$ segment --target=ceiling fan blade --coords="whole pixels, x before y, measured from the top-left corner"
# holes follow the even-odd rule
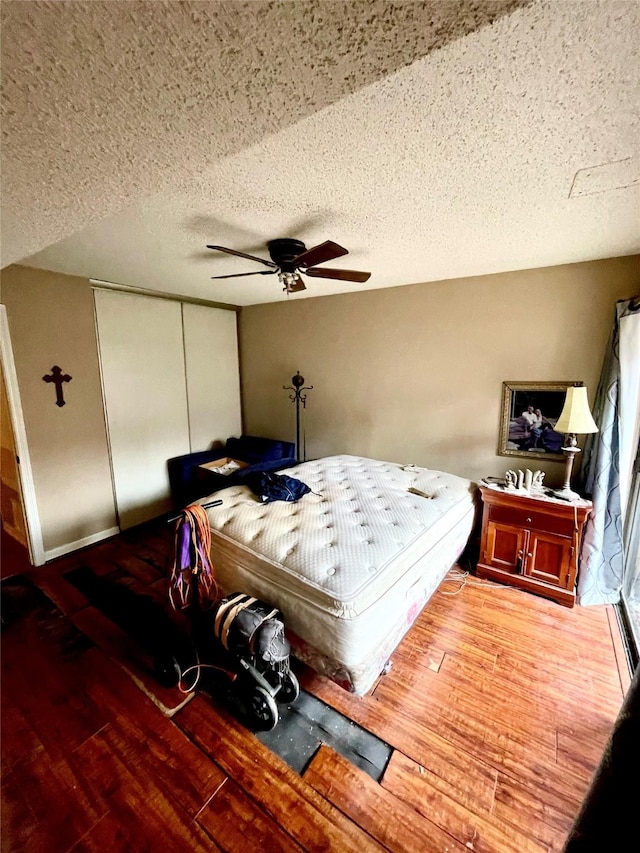
[[[269,275],[276,274],[277,270],[273,270],[259,271],[243,273],[235,274],[223,275],[209,277],[212,279],[222,279],[255,275]]]
[[[207,248],[216,250],[236,256],[255,261],[275,269],[277,269],[277,265],[271,261],[266,260],[261,258],[225,247],[214,245],[207,245]]]
[[[309,276],[363,283],[367,281],[371,276],[371,272],[325,268],[312,268],[304,270],[304,274]]]
[[[329,260],[348,254],[348,250],[331,241],[325,241],[325,242],[302,253],[292,260],[296,267],[311,267]]]

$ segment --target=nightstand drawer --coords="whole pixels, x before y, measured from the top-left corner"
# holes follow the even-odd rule
[[[574,520],[573,516],[563,517],[533,510],[528,510],[517,507],[492,505],[490,509],[490,521],[513,525],[518,527],[538,530],[568,537],[572,536],[574,532]]]

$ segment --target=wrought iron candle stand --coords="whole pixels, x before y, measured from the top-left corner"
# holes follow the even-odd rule
[[[304,378],[299,371],[291,378],[292,386],[283,386],[283,390],[292,390],[295,394],[289,395],[289,399],[296,404],[296,457],[298,461],[306,461],[300,455],[300,407],[306,408],[306,401],[307,395],[301,392],[313,389],[313,386],[304,386]],[[303,457],[306,457],[306,446],[303,452]]]

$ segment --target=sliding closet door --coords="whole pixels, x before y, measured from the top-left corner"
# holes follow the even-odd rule
[[[242,427],[236,315],[235,311],[183,303],[184,339],[191,448],[193,452],[208,449],[214,441],[226,441],[227,437],[240,435]]]
[[[95,290],[95,301],[103,386],[117,510],[121,530],[149,520],[172,508],[167,471],[167,459],[190,452],[182,329],[181,306],[179,302],[130,294]]]

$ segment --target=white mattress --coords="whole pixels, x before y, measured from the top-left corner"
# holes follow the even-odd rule
[[[353,456],[341,455],[303,463],[284,472],[309,484],[313,492],[294,503],[261,503],[246,486],[231,487],[215,494],[224,504],[207,510],[212,530],[212,559],[217,578],[224,592],[243,590],[266,600],[282,609],[288,629],[345,672],[338,673],[356,692],[364,692],[357,671],[365,669],[376,651],[383,657],[390,637],[404,634],[465,545],[473,526],[475,485],[468,480],[446,473]],[[410,486],[424,493],[427,497],[408,492]]]

